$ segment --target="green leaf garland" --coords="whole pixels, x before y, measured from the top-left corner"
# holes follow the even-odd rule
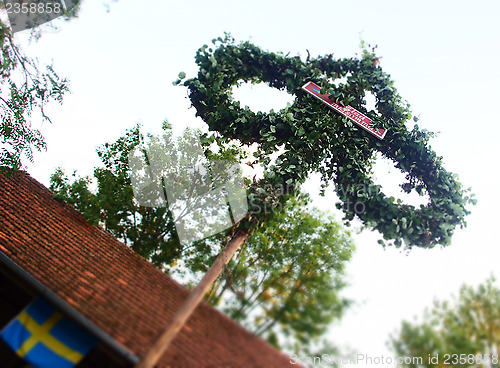
[[[237,44],[227,35],[213,41],[214,47],[203,46],[196,52],[196,62],[199,68],[198,77],[183,81],[184,73],[179,74],[180,79],[175,84],[182,84],[188,88],[190,99],[199,116],[208,124],[210,129],[219,132],[226,140],[237,139],[243,144],[258,143],[261,162],[267,165],[266,180],[286,187],[288,192],[304,181],[310,172],[321,172],[324,183],[333,181],[337,195],[342,202],[336,205],[343,210],[348,222],[356,216],[368,227],[380,231],[389,244],[425,247],[432,247],[437,244],[449,245],[455,227],[465,225],[466,205],[474,202],[454,175],[443,168],[442,159],[429,147],[428,140],[433,135],[415,125],[410,131],[405,124],[411,117],[409,106],[403,102],[390,78],[377,64],[375,54],[364,51],[362,58],[334,59],[332,54],[303,61],[298,57],[289,57],[279,53],[267,52],[248,42]],[[428,204],[419,208],[399,202],[385,195],[369,176],[376,151],[394,162],[396,167],[406,174],[407,183],[401,185],[404,191],[416,190],[420,195],[427,194],[430,199]],[[232,99],[231,88],[244,82],[264,83],[295,96],[294,104],[279,111],[267,113],[252,111]],[[376,128],[382,127],[388,130],[386,137],[381,141],[359,128],[300,89],[308,81],[313,81],[340,104],[349,105],[371,118]],[[376,95],[376,111],[366,111],[364,98],[366,90]],[[280,145],[286,148],[274,165],[269,165],[269,155],[277,150]],[[347,77],[346,83],[334,84],[335,79]]]

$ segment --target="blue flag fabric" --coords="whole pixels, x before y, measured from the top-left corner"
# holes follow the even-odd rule
[[[22,358],[27,362],[38,368],[70,368],[78,364],[93,346],[97,343],[97,339],[66,318],[44,299],[38,298],[33,302],[17,317],[4,328],[0,335],[11,348]]]

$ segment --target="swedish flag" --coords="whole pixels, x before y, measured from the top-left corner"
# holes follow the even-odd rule
[[[97,343],[97,339],[83,330],[65,317],[46,301],[39,298],[33,302],[16,318],[7,325],[1,333],[1,336],[14,351],[27,362],[38,368],[70,368],[78,364],[90,349]]]

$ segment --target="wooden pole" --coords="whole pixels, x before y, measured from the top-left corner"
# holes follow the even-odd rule
[[[166,326],[165,330],[163,331],[147,352],[143,360],[138,363],[134,368],[153,368],[158,361],[169,346],[172,341],[184,325],[190,316],[202,300],[204,296],[225,266],[230,260],[236,251],[248,238],[250,234],[250,230],[240,230],[230,241],[201,280]]]

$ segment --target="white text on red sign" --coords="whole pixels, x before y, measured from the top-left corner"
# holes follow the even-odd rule
[[[381,128],[377,130],[373,128],[371,124],[372,120],[355,109],[350,106],[342,106],[338,104],[326,94],[321,94],[320,92],[321,88],[313,82],[308,82],[301,88],[320,100],[336,111],[345,116],[364,129],[378,138],[382,140],[385,136],[387,131],[388,130]]]

